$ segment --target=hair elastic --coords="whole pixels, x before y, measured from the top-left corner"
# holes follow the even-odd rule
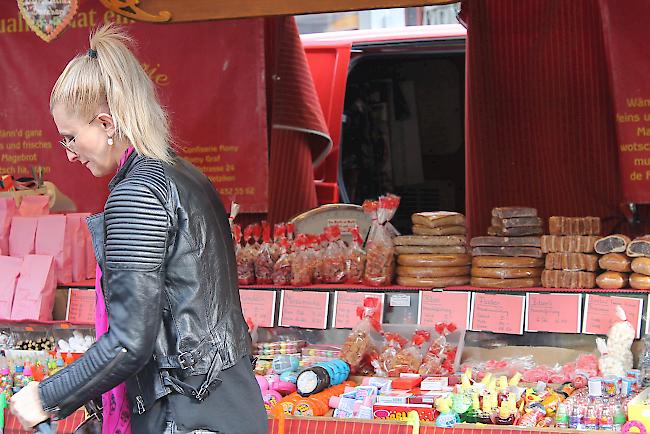
[[[89,50],[88,48],[87,54],[90,58],[95,59],[97,58],[97,51],[91,48]]]

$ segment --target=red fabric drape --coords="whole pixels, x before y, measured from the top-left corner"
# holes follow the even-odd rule
[[[270,90],[270,172],[268,221],[273,222],[284,221],[300,213],[317,206],[313,162],[321,159],[332,145],[294,18],[290,17],[268,18],[266,28],[267,60],[267,78]]]
[[[468,27],[467,78],[467,212],[472,236],[484,234],[489,223],[491,208],[495,206],[520,205],[536,207],[542,217],[594,215],[604,218],[604,231],[610,231],[623,220],[619,210],[620,190],[612,106],[609,90],[607,67],[598,2],[587,0],[564,1],[560,0],[503,0],[496,2],[471,0],[463,3],[463,18]],[[631,232],[630,228],[620,226],[616,229]]]

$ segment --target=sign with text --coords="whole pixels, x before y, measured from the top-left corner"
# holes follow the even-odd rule
[[[620,305],[625,312],[627,319],[632,325],[636,332],[636,339],[640,338],[641,323],[643,304],[643,299],[635,298],[587,294],[585,297],[585,304],[583,324],[583,333],[590,334],[597,334],[606,335],[613,324],[619,320],[616,314],[616,306]]]
[[[305,328],[326,329],[329,304],[329,292],[324,292],[308,291],[282,290],[281,295],[279,321],[279,325],[287,327],[293,326]]]
[[[614,108],[622,192],[622,203],[650,203],[650,84],[646,73],[650,67],[650,59],[646,54],[647,50],[645,43],[650,37],[650,26],[629,24],[639,22],[639,17],[646,17],[648,13],[648,4],[646,0],[629,0],[625,2],[625,7],[621,9],[621,3],[614,0],[599,0],[610,81],[610,85]]]
[[[377,322],[381,323],[383,319],[383,310],[385,294],[381,293],[369,293],[341,291],[336,291],[334,301],[333,312],[332,327],[337,328],[352,328],[361,320],[357,315],[357,307],[362,306],[366,298],[375,298],[379,299],[379,307],[375,313],[374,317]]]
[[[69,289],[68,294],[68,302],[66,316],[66,320],[75,323],[95,323],[96,292],[92,290]]]
[[[527,293],[527,301],[525,330],[531,332],[580,333],[581,322],[582,294],[565,294]]]
[[[509,334],[523,334],[524,324],[525,300],[525,296],[514,295],[496,294],[474,293],[472,297],[471,318],[470,330]]]
[[[418,324],[422,325],[431,326],[441,322],[449,323],[453,323],[458,327],[464,329],[468,329],[470,321],[470,315],[471,293],[458,291],[421,291],[418,309]]]
[[[87,52],[90,29],[112,21],[124,26],[137,42],[136,56],[155,85],[162,104],[168,111],[175,147],[181,155],[203,171],[220,193],[227,208],[233,199],[241,205],[242,212],[266,212],[268,173],[266,95],[264,73],[264,20],[257,19],[163,25],[131,21],[107,9],[97,1],[80,0],[78,10],[64,33],[47,44],[30,30],[20,13],[15,1],[0,2],[0,50],[4,61],[0,63],[0,77],[11,77],[0,81],[0,174],[9,174],[16,177],[31,176],[31,166],[44,167],[44,179],[53,183],[75,202],[79,211],[94,212],[101,210],[106,199],[108,179],[96,179],[82,164],[69,162],[63,149],[57,142],[61,139],[49,111],[49,97],[53,85],[65,66],[75,55]],[[192,41],[189,50],[187,41]]]
[[[243,314],[247,322],[250,320],[255,326],[262,327],[273,327],[275,324],[276,291],[260,290],[248,290],[240,289],[240,298]]]

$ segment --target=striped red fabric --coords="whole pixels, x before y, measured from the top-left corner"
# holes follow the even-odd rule
[[[66,418],[57,422],[57,434],[70,434],[85,420],[85,412],[82,410],[78,410]],[[7,410],[5,412],[5,425],[4,429],[3,434],[28,434],[32,431],[27,431],[23,430],[18,420]]]
[[[560,0],[502,0],[498,2],[474,1],[463,2],[463,16],[468,26],[467,80],[467,204],[468,222],[471,236],[484,234],[490,223],[490,209],[496,206],[521,205],[536,207],[542,217],[594,215],[604,219],[603,228],[605,234],[613,229],[631,231],[623,225],[619,209],[620,191],[611,97],[609,93],[608,74],[598,2],[587,0],[564,1]]]

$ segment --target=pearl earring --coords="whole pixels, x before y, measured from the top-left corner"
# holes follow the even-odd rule
[[[108,145],[111,146],[112,146],[114,142],[113,143],[113,139],[112,137],[108,137],[107,142]]]

